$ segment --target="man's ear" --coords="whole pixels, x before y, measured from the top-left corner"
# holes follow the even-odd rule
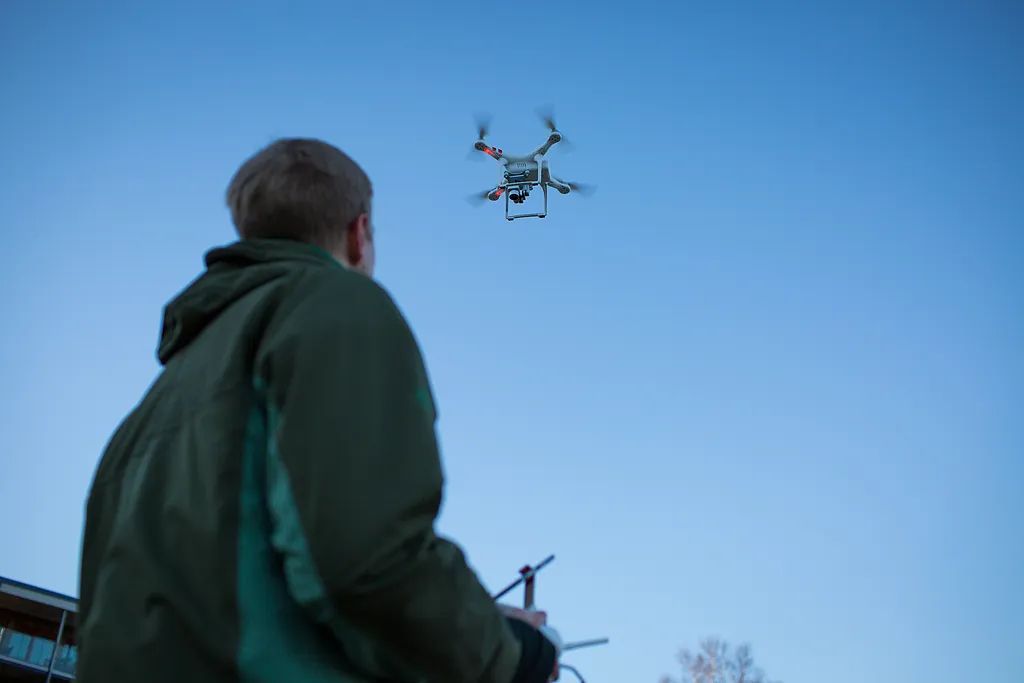
[[[356,268],[362,264],[367,246],[372,239],[369,217],[367,213],[362,213],[350,223],[346,231],[346,243],[345,247],[347,260],[351,267]]]

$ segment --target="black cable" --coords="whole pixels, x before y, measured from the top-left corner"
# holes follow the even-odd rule
[[[560,670],[568,670],[572,672],[577,678],[581,683],[585,683],[585,681],[581,675],[576,668],[565,664],[560,663],[559,666]]]

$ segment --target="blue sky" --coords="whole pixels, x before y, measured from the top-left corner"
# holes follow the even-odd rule
[[[154,355],[162,305],[199,271],[205,249],[234,239],[222,193],[244,157],[279,135],[321,136],[351,153],[374,179],[380,280],[395,296],[421,340],[440,404],[439,430],[449,482],[441,529],[463,544],[484,582],[497,589],[524,563],[558,554],[538,583],[538,599],[567,638],[609,635],[613,644],[569,658],[594,682],[651,681],[675,671],[674,652],[708,634],[750,644],[769,675],[788,682],[1024,680],[1024,422],[1024,275],[1021,8],[1010,2],[620,4],[298,3],[4,3],[0,9],[0,197],[3,237],[0,427],[6,442],[0,460],[0,574],[75,594],[84,495],[105,440],[159,371]],[[545,137],[532,111],[549,102],[577,149],[551,155],[556,175],[598,185],[593,198],[553,196],[546,220],[506,222],[497,204],[473,208],[464,199],[497,177],[492,161],[467,162],[475,111],[493,111],[492,141],[509,152],[529,150]]]

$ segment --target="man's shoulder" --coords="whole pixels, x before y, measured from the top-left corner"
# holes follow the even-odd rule
[[[296,274],[291,284],[283,291],[280,303],[284,319],[290,325],[297,325],[304,329],[314,330],[326,326],[332,327],[336,326],[397,325],[403,327],[407,325],[405,318],[394,298],[388,290],[371,278],[346,268],[307,268]]]
[[[264,378],[287,376],[298,366],[311,367],[310,363],[331,367],[340,358],[355,364],[349,369],[360,372],[380,372],[383,363],[391,368],[416,368],[416,372],[425,375],[419,344],[409,324],[388,291],[370,278],[355,272],[335,269],[330,271],[312,270],[299,276],[277,302],[273,320],[262,338],[256,360],[257,373]]]

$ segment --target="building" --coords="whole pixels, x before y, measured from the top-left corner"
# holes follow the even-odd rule
[[[73,680],[77,656],[75,633],[77,599],[6,578],[0,576],[0,683],[15,682],[53,682]]]

